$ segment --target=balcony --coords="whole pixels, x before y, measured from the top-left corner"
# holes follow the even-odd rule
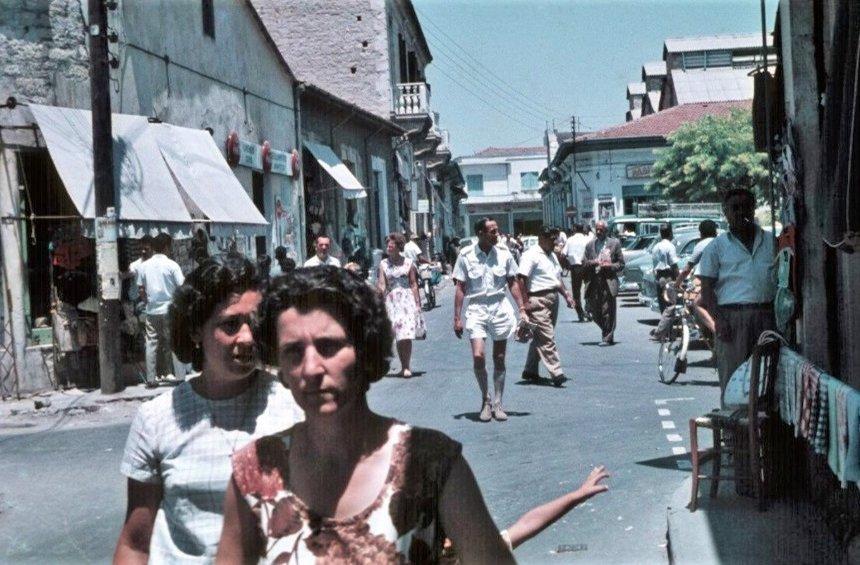
[[[396,118],[401,118],[424,117],[430,115],[430,85],[424,82],[416,83],[399,83],[394,86],[394,113]]]

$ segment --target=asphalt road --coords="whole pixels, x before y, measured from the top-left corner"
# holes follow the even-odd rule
[[[506,406],[510,419],[503,423],[477,421],[480,404],[467,343],[456,339],[451,330],[452,296],[450,285],[439,293],[440,307],[427,314],[429,339],[416,343],[413,379],[385,378],[370,390],[370,405],[377,411],[419,425],[439,429],[461,442],[498,526],[505,527],[534,505],[576,488],[594,465],[603,464],[611,471],[610,488],[516,550],[518,561],[526,563],[666,563],[666,507],[672,494],[689,474],[687,420],[718,404],[717,376],[708,363],[709,352],[693,351],[690,370],[671,387],[656,380],[656,345],[647,340],[648,331],[656,321],[656,314],[622,299],[615,347],[600,348],[597,325],[576,323],[574,312],[563,308],[557,331],[564,371],[572,379],[561,389],[543,384],[526,384],[519,379],[527,347],[512,341],[509,345]],[[105,418],[92,428],[66,423],[42,432],[0,437],[0,562],[108,562],[125,512],[125,483],[117,470],[129,423],[128,411],[119,411],[114,422]]]

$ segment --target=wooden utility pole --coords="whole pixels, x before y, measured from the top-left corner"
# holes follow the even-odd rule
[[[115,191],[113,169],[113,149],[111,116],[108,35],[107,30],[107,9],[104,0],[88,0],[91,104],[92,115],[93,161],[96,218],[95,228],[99,293],[98,332],[100,388],[103,393],[108,394],[119,392],[124,388],[121,372],[120,355],[120,296],[121,288],[118,265]]]

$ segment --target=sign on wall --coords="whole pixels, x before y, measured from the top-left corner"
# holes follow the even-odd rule
[[[293,172],[291,158],[291,154],[283,151],[275,150],[271,150],[269,154],[271,166],[271,173],[289,176],[293,176]]]
[[[262,146],[247,141],[241,140],[239,142],[239,164],[248,167],[258,170],[263,170],[263,157]]]
[[[626,177],[629,179],[651,178],[652,174],[653,163],[642,163],[638,164],[628,164],[626,167]]]

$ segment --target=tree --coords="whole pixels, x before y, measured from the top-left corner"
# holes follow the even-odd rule
[[[695,122],[685,124],[668,137],[670,146],[660,151],[652,171],[655,181],[649,185],[648,190],[658,192],[671,201],[686,202],[718,202],[722,191],[732,188],[748,188],[761,197],[768,175],[766,153],[757,153],[754,148],[751,111],[735,110],[728,116],[707,116]]]

